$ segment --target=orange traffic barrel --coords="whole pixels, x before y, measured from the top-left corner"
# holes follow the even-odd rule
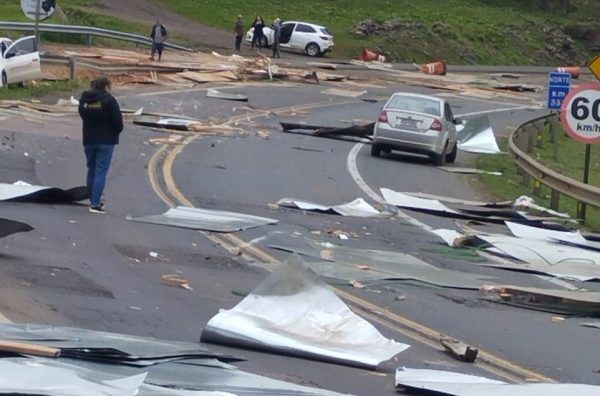
[[[378,54],[375,52],[371,51],[367,49],[363,49],[363,50],[359,56],[359,60],[367,62],[375,61],[378,60]]]
[[[578,66],[571,66],[567,67],[559,67],[555,70],[558,72],[565,73],[569,73],[573,79],[577,79],[579,77],[580,73],[580,67]]]
[[[443,61],[440,61],[431,63],[421,65],[421,71],[426,74],[441,75],[446,75],[447,67],[445,62]]]

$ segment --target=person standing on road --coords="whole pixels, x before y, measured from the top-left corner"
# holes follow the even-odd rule
[[[262,39],[264,35],[263,33],[264,23],[263,18],[259,15],[257,15],[255,20],[252,25],[253,29],[254,28],[252,41],[251,44],[251,49],[253,49],[255,45],[255,44],[261,49],[263,40]]]
[[[238,15],[238,17],[234,27],[235,37],[235,47],[237,52],[239,52],[241,48],[241,44],[243,37],[244,33],[244,29],[242,15]]]
[[[82,119],[83,145],[87,164],[87,178],[86,182],[90,196],[90,212],[104,214],[105,210],[102,200],[103,193],[106,183],[106,179],[115,147],[119,142],[119,136],[123,129],[123,120],[120,108],[115,98],[110,94],[111,82],[107,77],[99,77],[92,81],[90,90],[82,93],[79,103],[78,111]]]
[[[281,20],[278,18],[276,18],[273,23],[272,28],[273,33],[272,52],[272,58],[280,58],[280,51],[279,47],[281,35]]]
[[[152,44],[151,55],[150,60],[155,61],[155,54],[158,53],[158,61],[160,62],[162,58],[162,54],[164,49],[164,44],[166,41],[168,33],[164,25],[161,23],[158,17],[155,24],[152,29],[150,36],[152,40]]]

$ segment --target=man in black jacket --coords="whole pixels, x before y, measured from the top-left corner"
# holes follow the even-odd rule
[[[89,211],[93,213],[105,213],[102,197],[106,182],[106,178],[111,162],[114,149],[119,142],[119,135],[123,129],[123,120],[119,106],[115,98],[109,92],[112,82],[106,77],[99,77],[92,81],[91,90],[83,92],[80,99],[78,110],[83,122],[83,144],[87,162],[87,185],[90,195],[90,206]]]

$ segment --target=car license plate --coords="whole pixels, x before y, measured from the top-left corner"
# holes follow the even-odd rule
[[[402,126],[415,127],[417,126],[418,121],[414,119],[410,118],[401,118],[400,121],[400,123]]]

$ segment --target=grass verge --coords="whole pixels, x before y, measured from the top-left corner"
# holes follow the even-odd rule
[[[527,186],[523,184],[523,176],[517,173],[517,167],[508,155],[481,155],[478,160],[478,167],[484,170],[502,172],[502,176],[486,175],[477,175],[476,180],[479,185],[499,200],[512,200],[522,195],[532,196],[541,205],[549,207],[551,190],[543,185],[540,196],[533,196],[533,185]],[[536,149],[536,158],[555,169],[560,169],[562,163],[568,164],[562,168],[563,174],[581,180],[581,168],[583,164],[583,146],[579,143],[575,144],[572,139],[561,136],[559,147],[559,161],[550,161],[553,152],[553,148],[550,144],[546,143],[543,149]],[[584,225],[587,230],[600,231],[600,208],[588,206],[587,211],[587,217]],[[561,194],[559,211],[568,213],[574,218],[577,214],[577,201]],[[597,171],[600,160],[600,153],[597,149],[592,162]],[[507,151],[507,140],[503,139],[499,143],[502,150]],[[600,181],[599,175],[594,175],[594,183]],[[545,162],[541,158],[546,158]]]
[[[355,58],[363,47],[380,47],[396,61],[421,62],[440,58],[452,63],[509,64],[530,64],[538,62],[549,62],[557,59],[545,58],[544,50],[550,41],[555,42],[556,38],[549,39],[550,30],[556,27],[566,27],[576,22],[597,21],[600,17],[600,6],[581,7],[572,13],[542,11],[532,1],[506,0],[501,2],[488,0],[422,0],[417,2],[409,0],[309,0],[290,2],[283,2],[276,0],[264,0],[259,3],[249,0],[204,1],[200,5],[198,0],[153,0],[157,3],[209,25],[232,31],[236,16],[241,13],[245,18],[245,23],[248,28],[256,14],[261,14],[269,25],[276,16],[286,20],[307,21],[327,26],[335,36],[336,49],[333,56]],[[350,32],[360,21],[399,21],[397,27],[360,37]],[[579,49],[581,43],[577,41],[573,45]]]
[[[88,87],[89,82],[85,80],[75,79],[76,80],[60,81],[46,81],[35,84],[31,83],[24,87],[12,86],[12,85],[6,88],[0,88],[0,100],[5,100],[28,99],[41,97],[50,93],[67,92],[77,89]]]

